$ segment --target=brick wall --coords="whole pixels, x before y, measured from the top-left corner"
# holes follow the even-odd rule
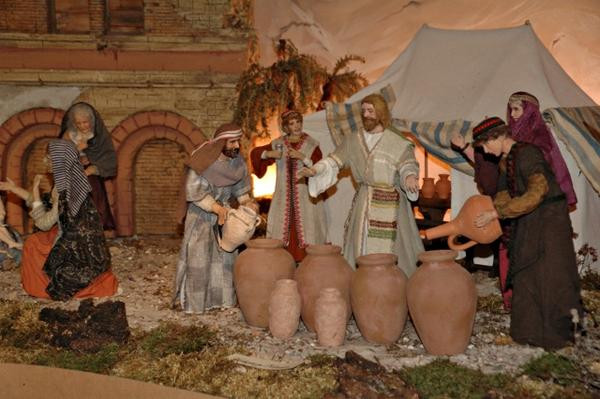
[[[175,215],[179,189],[183,174],[185,154],[183,147],[173,141],[162,139],[148,141],[137,154],[135,165],[134,189],[135,195],[134,203],[135,215],[135,232],[140,235],[159,234],[176,234],[177,225]]]
[[[4,0],[0,2],[0,32],[4,31],[34,33],[48,33],[47,14],[46,0]]]
[[[202,130],[206,135],[211,136],[216,128],[222,123],[230,122],[233,116],[232,108],[236,99],[235,87],[193,88],[112,88],[94,87],[87,90],[79,96],[78,101],[84,101],[94,105],[101,115],[109,131],[113,129],[116,125],[127,117],[137,112],[145,110],[158,110],[175,112],[187,118]]]
[[[145,29],[147,33],[174,35],[181,34],[188,34],[195,32],[217,31],[223,28],[223,15],[230,10],[230,0],[158,0],[145,2]]]

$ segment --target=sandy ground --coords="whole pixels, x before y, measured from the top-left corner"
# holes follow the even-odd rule
[[[337,348],[327,348],[319,347],[314,333],[310,333],[302,326],[295,336],[285,341],[274,338],[265,330],[248,326],[238,308],[215,309],[201,315],[188,315],[178,310],[173,310],[170,305],[176,264],[180,242],[180,238],[146,238],[142,239],[116,239],[109,242],[114,270],[121,284],[122,292],[111,299],[125,301],[129,327],[146,330],[155,327],[165,320],[185,324],[203,323],[218,331],[218,335],[224,342],[240,344],[256,357],[286,364],[294,364],[313,354],[326,353],[342,356],[347,350],[352,350],[389,368],[396,368],[426,364],[436,358],[426,353],[409,320],[398,343],[388,347],[370,344],[363,339],[353,320],[348,326],[345,345]],[[532,358],[544,353],[543,349],[516,345],[507,336],[510,316],[499,309],[493,313],[478,311],[470,344],[465,353],[450,357],[455,363],[489,372],[517,372],[520,366]],[[45,306],[59,306],[69,309],[77,309],[79,300],[60,303],[29,297],[21,288],[19,270],[15,269],[0,272],[0,298],[29,302],[38,302]],[[495,279],[489,278],[485,272],[475,272],[474,276],[480,297],[499,294]],[[590,346],[600,348],[599,342],[593,341]]]

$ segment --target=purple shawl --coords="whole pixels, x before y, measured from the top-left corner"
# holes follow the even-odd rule
[[[512,136],[515,140],[528,143],[533,144],[539,147],[543,153],[545,159],[550,165],[557,181],[560,187],[565,194],[569,205],[575,205],[577,200],[570,175],[568,169],[557,144],[552,134],[544,122],[538,106],[531,102],[522,99],[523,114],[517,121],[511,117],[510,104],[507,105],[507,118],[510,129],[511,127]]]

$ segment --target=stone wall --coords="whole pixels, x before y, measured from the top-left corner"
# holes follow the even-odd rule
[[[0,48],[9,48],[0,58],[0,94],[18,91],[22,109],[10,103],[11,113],[0,116],[0,181],[11,177],[19,186],[30,187],[34,174],[46,172],[43,163],[43,142],[58,135],[61,120],[68,105],[57,105],[49,91],[39,98],[39,88],[73,89],[70,103],[85,101],[95,107],[105,122],[117,153],[118,175],[107,182],[107,191],[119,235],[148,234],[173,234],[177,227],[175,216],[178,192],[183,175],[183,160],[222,123],[231,121],[237,95],[235,85],[248,60],[251,28],[243,24],[229,24],[232,8],[244,7],[242,19],[248,16],[248,0],[114,0],[56,0],[52,2],[5,0],[0,11]],[[10,194],[7,199],[7,221],[21,232],[31,232],[31,224],[21,201]],[[45,4],[56,4],[53,18]],[[113,18],[105,19],[105,10]]]

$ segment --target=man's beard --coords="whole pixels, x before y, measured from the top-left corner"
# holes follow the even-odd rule
[[[375,129],[382,122],[378,119],[363,117],[362,117],[362,121],[364,129],[368,132],[369,132]]]
[[[223,149],[222,152],[224,155],[230,158],[236,158],[239,154],[240,151],[239,148],[235,148],[233,149]]]

